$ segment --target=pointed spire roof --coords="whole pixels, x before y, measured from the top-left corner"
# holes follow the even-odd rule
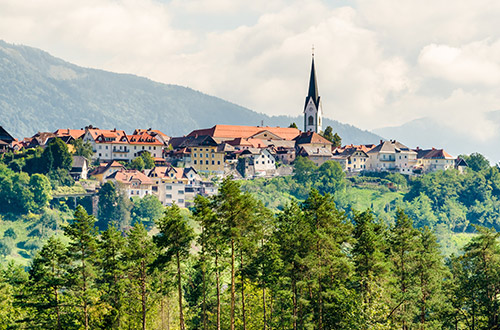
[[[319,98],[318,88],[315,70],[314,59],[314,52],[312,55],[312,61],[309,86],[308,94],[306,98],[305,107],[306,107],[308,102],[311,97],[313,101],[317,108],[319,107],[319,103],[320,97]]]

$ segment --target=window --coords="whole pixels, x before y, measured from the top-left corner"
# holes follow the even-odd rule
[[[108,149],[108,146],[106,144],[105,149]]]
[[[166,198],[168,199],[172,199],[172,195],[170,194],[166,194]]]
[[[215,163],[212,159],[212,165],[216,164]]]
[[[102,149],[102,147],[103,146],[99,145],[99,149]]]
[[[220,165],[220,161],[217,161],[217,165]]]
[[[172,190],[172,186],[171,185],[167,185],[166,188],[166,190]]]
[[[184,195],[184,190],[178,190],[178,194],[180,195]]]
[[[149,146],[149,150],[151,150],[151,146]]]
[[[184,203],[184,199],[178,199],[179,204],[180,203]]]
[[[206,165],[209,165],[209,161],[207,159],[206,161]]]
[[[209,158],[209,154],[206,154],[206,158]]]
[[[212,158],[214,158],[215,154],[213,152],[212,154]]]
[[[192,155],[195,157],[197,157],[197,154],[195,153]]]
[[[314,119],[312,115],[310,117],[309,115],[308,121],[308,125],[314,125]]]
[[[196,165],[197,164],[197,160],[194,160],[194,164]]]

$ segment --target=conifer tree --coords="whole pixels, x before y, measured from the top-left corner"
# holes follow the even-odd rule
[[[362,311],[362,329],[368,329],[377,326],[382,326],[386,323],[387,307],[386,297],[388,293],[388,277],[390,273],[388,262],[385,253],[385,241],[386,235],[384,226],[376,222],[373,215],[370,210],[361,213],[355,212],[353,219],[354,224],[353,235],[355,240],[352,250],[352,256],[354,264],[356,277],[355,276],[357,290],[360,294]]]
[[[254,220],[255,202],[253,198],[247,193],[241,193],[239,184],[232,180],[232,176],[224,179],[219,190],[219,194],[215,199],[215,208],[218,219],[223,222],[224,230],[224,236],[229,244],[231,253],[231,286],[230,290],[231,296],[230,329],[234,330],[235,324],[236,264],[236,254],[238,249],[243,248],[242,236],[245,231],[247,226],[251,226]],[[242,309],[243,314],[246,310]]]
[[[393,300],[388,318],[393,320],[399,326],[404,330],[410,329],[414,318],[412,317],[417,314],[415,302],[418,296],[416,282],[417,284],[416,273],[416,264],[418,237],[418,232],[413,226],[412,220],[401,210],[397,210],[395,226],[390,231],[389,242],[390,256],[392,267],[392,272],[394,276],[393,287],[394,287]]]
[[[98,285],[102,292],[101,299],[110,309],[103,319],[103,326],[109,329],[119,329],[121,325],[122,310],[125,281],[125,272],[124,257],[125,239],[115,226],[111,225],[101,235],[98,246],[99,258],[99,276]]]
[[[443,280],[446,276],[446,270],[443,263],[443,258],[440,253],[436,237],[428,227],[423,227],[419,232],[417,248],[416,269],[416,276],[418,289],[417,307],[418,311],[418,321],[422,328],[437,328],[441,326],[443,315],[448,308],[442,286]]]
[[[207,306],[208,305],[207,298],[208,284],[210,281],[209,274],[209,260],[213,260],[213,270],[215,274],[216,306],[216,322],[215,329],[220,330],[221,326],[221,296],[220,275],[222,268],[220,258],[224,253],[227,247],[224,243],[223,230],[223,223],[217,219],[214,209],[214,201],[203,196],[199,195],[195,198],[195,206],[193,212],[194,218],[199,224],[201,228],[201,233],[198,238],[198,243],[201,247],[200,255],[201,261],[203,299],[202,306],[202,315],[203,329],[206,330],[208,325]]]
[[[64,293],[67,287],[68,258],[65,245],[60,240],[53,235],[45,244],[33,260],[30,271],[30,280],[23,301],[23,306],[32,308],[33,312],[29,314],[29,322],[31,326],[48,329],[67,329],[71,324],[70,320],[73,316],[67,306],[68,303]]]
[[[127,277],[130,282],[130,287],[128,287],[128,312],[129,316],[128,323],[128,328],[137,328],[136,319],[140,320],[139,328],[146,330],[147,314],[149,303],[149,297],[151,292],[150,285],[151,282],[150,267],[157,256],[155,244],[142,223],[136,223],[129,232],[126,242],[126,248],[125,252]],[[140,307],[138,312],[136,308],[136,301],[140,301]]]
[[[310,250],[306,263],[308,268],[309,282],[309,288],[311,292],[314,320],[317,330],[346,327],[356,321],[354,317],[356,294],[347,284],[347,280],[352,274],[351,264],[343,250],[343,244],[350,242],[351,227],[344,214],[336,209],[333,199],[330,194],[321,195],[314,188],[302,205],[306,220],[309,224],[312,235]]]
[[[463,256],[455,258],[455,264],[452,270],[458,281],[458,285],[456,286],[455,297],[459,303],[454,305],[459,313],[464,316],[464,321],[467,326],[472,329],[498,329],[500,326],[499,314],[500,316],[500,303],[497,296],[500,292],[500,245],[498,241],[500,234],[482,227],[477,227],[479,235],[473,238],[465,247]]]
[[[96,237],[96,229],[94,225],[96,220],[92,215],[88,215],[83,207],[80,204],[75,211],[74,220],[64,228],[65,235],[71,240],[68,246],[68,255],[71,262],[69,273],[71,283],[70,288],[72,294],[75,298],[82,311],[81,322],[85,330],[90,329],[90,318],[89,309],[93,303],[95,294],[95,279],[96,275],[95,270],[97,244]]]
[[[164,217],[157,221],[159,232],[154,238],[154,241],[160,250],[159,253],[158,264],[163,265],[168,263],[175,259],[177,274],[178,295],[179,305],[179,314],[180,330],[185,330],[185,324],[183,312],[182,295],[181,266],[181,259],[188,257],[191,242],[194,238],[194,232],[180,213],[180,209],[175,203],[171,207],[167,207]]]

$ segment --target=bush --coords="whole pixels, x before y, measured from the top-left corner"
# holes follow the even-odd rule
[[[8,228],[4,233],[4,235],[3,233],[4,238],[12,238],[14,241],[17,237],[17,234],[15,232],[13,228]]]

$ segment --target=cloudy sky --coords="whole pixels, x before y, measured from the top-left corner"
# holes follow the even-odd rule
[[[366,129],[399,125],[417,118],[432,117],[480,141],[497,137],[498,126],[486,119],[485,112],[500,109],[500,2],[495,0],[355,0],[349,1],[289,0],[162,0],[0,0],[0,38],[8,42],[36,47],[78,65],[146,76],[156,81],[187,86],[267,114],[301,115],[310,69],[311,47],[314,43],[319,86],[325,116]]]

